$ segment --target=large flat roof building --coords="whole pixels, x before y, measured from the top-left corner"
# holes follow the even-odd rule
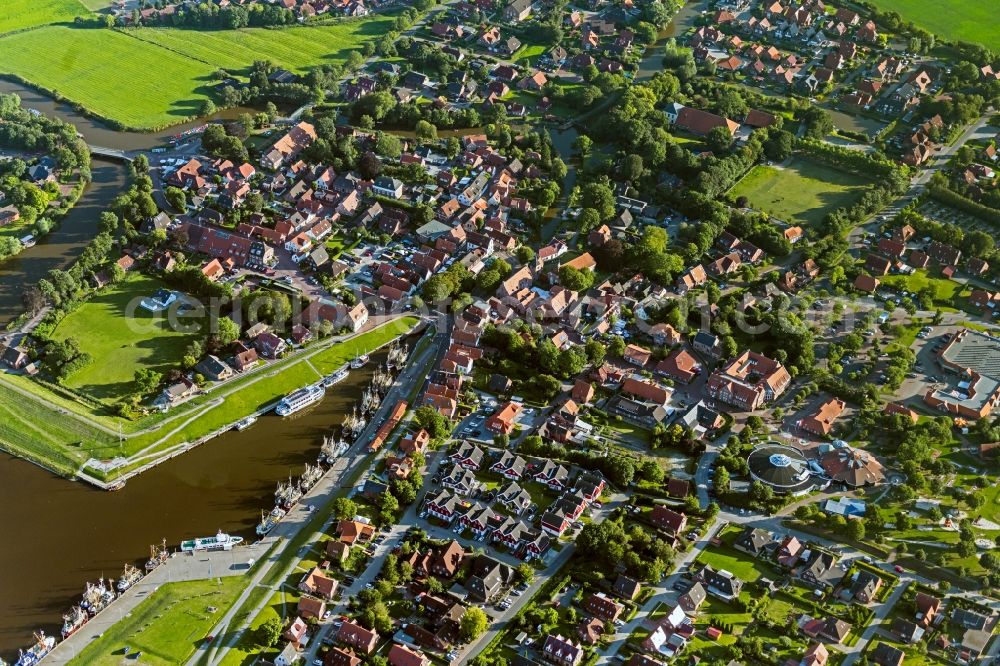
[[[962,329],[954,334],[938,353],[938,359],[942,367],[950,376],[949,386],[942,388],[931,388],[924,394],[924,402],[935,408],[963,418],[976,419],[988,416],[1000,403],[1000,338],[968,329]]]

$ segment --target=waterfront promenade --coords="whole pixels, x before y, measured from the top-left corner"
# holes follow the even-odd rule
[[[250,568],[249,562],[265,556],[273,541],[269,539],[247,546],[237,547],[228,552],[198,553],[177,553],[166,562],[145,576],[96,617],[91,620],[67,640],[60,642],[44,660],[44,664],[67,664],[77,656],[83,648],[129,614],[163,584],[228,576],[246,575]]]

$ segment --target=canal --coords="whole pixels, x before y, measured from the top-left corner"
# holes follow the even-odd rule
[[[100,492],[86,485],[65,480],[20,459],[0,453],[0,504],[6,511],[4,547],[0,548],[0,658],[16,659],[17,649],[27,647],[36,628],[58,635],[62,614],[77,601],[86,581],[119,576],[126,562],[145,562],[151,544],[165,540],[175,548],[182,539],[212,535],[220,529],[252,539],[262,509],[271,509],[276,481],[301,474],[306,463],[315,463],[323,436],[340,423],[369,380],[375,363],[329,390],[323,402],[287,420],[269,414],[244,433],[231,432],[138,476],[117,493]],[[98,216],[127,183],[126,167],[116,162],[93,160],[93,182],[62,223],[35,246],[0,265],[0,324],[16,318],[22,312],[22,286],[34,284],[52,268],[64,268],[76,258],[96,232]],[[90,145],[127,150],[147,149],[161,144],[174,135],[196,125],[192,123],[157,134],[117,132],[24,86],[0,79],[0,92],[16,92],[26,106],[75,124]]]

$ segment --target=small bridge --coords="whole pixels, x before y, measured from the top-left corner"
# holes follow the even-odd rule
[[[103,157],[109,159],[115,159],[127,162],[133,161],[133,158],[126,151],[102,147],[98,146],[88,145],[89,150],[93,156]]]

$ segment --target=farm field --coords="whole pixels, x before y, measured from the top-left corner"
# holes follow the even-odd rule
[[[157,589],[123,621],[116,624],[97,640],[88,645],[70,664],[101,664],[116,665],[123,662],[125,645],[133,652],[141,652],[143,664],[182,664],[187,660],[213,625],[244,589],[246,581],[242,575],[223,578],[166,584]]]
[[[118,31],[102,29],[81,29],[62,26],[48,26],[0,38],[0,73],[12,74],[84,107],[96,115],[133,127],[150,128],[178,123],[196,114],[202,101],[207,98],[213,67],[165,49],[142,43]]]
[[[54,23],[65,22],[72,22],[75,17],[88,14],[87,8],[77,0],[4,0],[0,5],[0,34],[32,27]]]
[[[53,25],[0,37],[0,72],[20,78],[82,106],[93,114],[131,128],[152,129],[180,123],[197,115],[203,102],[210,98],[216,72],[221,68],[237,74],[257,60],[270,60],[280,66],[303,73],[309,66],[342,62],[352,50],[390,30],[394,18],[382,15],[356,20],[346,20],[335,24],[274,29],[255,28],[233,31],[202,32],[190,30],[147,28],[132,30],[113,30]]]
[[[91,363],[69,376],[65,382],[66,386],[101,400],[114,401],[131,393],[135,371],[144,367],[161,373],[177,366],[187,345],[198,336],[192,333],[172,330],[166,318],[136,307],[137,300],[150,295],[164,286],[161,281],[134,273],[120,284],[98,294],[65,317],[54,330],[53,337],[60,340],[73,338],[79,343],[81,350],[90,354],[93,359]]]
[[[873,4],[883,11],[897,11],[902,18],[949,40],[975,42],[988,46],[995,44],[1000,40],[1000,23],[996,21],[995,4],[978,0],[951,0],[947,4],[947,11],[941,11],[942,3],[931,0],[876,0]]]
[[[256,60],[269,60],[280,66],[301,73],[311,66],[344,61],[351,50],[356,50],[367,41],[373,39],[390,30],[393,22],[391,17],[380,16],[362,20],[345,21],[331,25],[303,26],[279,29],[247,29],[235,31],[198,31],[163,28],[146,28],[123,31],[126,35],[140,41],[167,49],[209,66],[213,72],[220,67],[234,74],[248,67]]]
[[[786,167],[757,166],[729,191],[733,198],[744,196],[749,200],[749,205],[787,222],[813,226],[818,225],[827,213],[837,208],[852,205],[860,198],[869,182],[863,179],[806,159],[794,157]]]

